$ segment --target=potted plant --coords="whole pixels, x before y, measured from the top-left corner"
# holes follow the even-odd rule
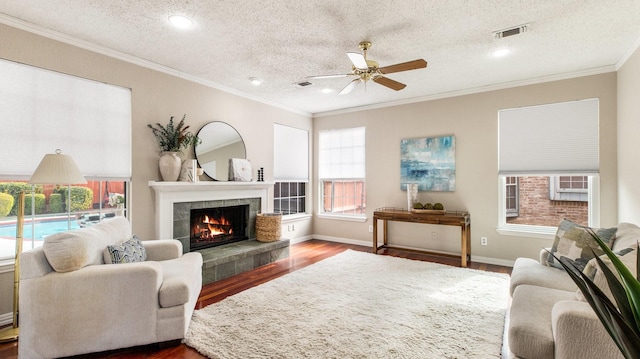
[[[115,207],[117,208],[117,212],[115,212],[119,215],[123,215],[124,213],[124,208],[125,198],[123,194],[119,193],[110,193],[108,202],[111,207]]]
[[[571,262],[563,257],[559,259],[554,256],[562,265],[577,285],[607,331],[625,358],[640,358],[640,283],[637,278],[640,273],[640,256],[636,258],[637,272],[635,276],[631,272],[609,247],[603,242],[593,230],[588,231],[608,257],[620,277],[619,279],[597,255],[595,257],[599,267],[606,279],[610,290],[616,302],[617,307],[597,285]]]
[[[186,113],[178,123],[174,126],[174,116],[170,117],[169,123],[165,126],[159,123],[154,126],[150,124],[147,125],[152,131],[161,149],[161,155],[159,161],[160,172],[164,181],[175,181],[179,178],[182,160],[176,155],[184,149],[192,145],[200,144],[200,139],[188,130],[189,126],[185,125]]]

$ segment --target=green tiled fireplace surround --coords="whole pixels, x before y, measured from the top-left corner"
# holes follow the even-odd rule
[[[255,240],[255,227],[257,214],[261,207],[261,198],[243,198],[245,199],[216,200],[173,203],[173,237],[181,241],[185,252],[190,251],[189,235],[190,219],[190,209],[212,208],[228,206],[249,205],[249,218],[246,232],[248,240],[198,250],[203,255],[203,284],[209,283],[230,277],[289,256],[289,239],[283,239],[279,241],[263,243]]]
[[[273,242],[260,242],[254,239],[234,243],[200,250],[203,257],[203,284],[209,283],[230,277],[270,263],[275,261],[289,257],[289,239],[283,239]]]

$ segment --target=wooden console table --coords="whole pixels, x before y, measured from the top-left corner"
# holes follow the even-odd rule
[[[373,222],[373,252],[377,254],[379,249],[384,248],[408,250],[404,248],[390,246],[388,243],[387,224],[388,221],[393,221],[418,223],[457,226],[461,228],[461,266],[466,268],[471,255],[470,230],[470,216],[468,212],[447,211],[443,214],[419,213],[414,213],[403,209],[389,208],[381,208],[374,211]],[[383,220],[383,244],[378,247],[378,235],[377,228],[378,220]],[[437,255],[452,256],[444,254],[431,252],[424,250],[412,250],[418,252]]]

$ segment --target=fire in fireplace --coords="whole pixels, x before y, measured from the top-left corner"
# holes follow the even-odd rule
[[[247,229],[249,214],[249,205],[241,205],[237,206],[231,206],[211,208],[191,209],[190,214],[190,244],[191,250],[196,250],[214,246],[236,242],[247,239]]]

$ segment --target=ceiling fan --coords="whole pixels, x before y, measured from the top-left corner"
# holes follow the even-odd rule
[[[340,91],[339,95],[347,94],[353,90],[360,82],[366,83],[370,80],[394,90],[399,91],[406,87],[406,85],[391,79],[384,76],[386,74],[411,70],[423,68],[427,68],[427,63],[424,59],[420,59],[402,63],[382,67],[375,61],[367,59],[367,51],[371,46],[371,42],[365,41],[361,41],[359,46],[363,53],[351,52],[346,53],[352,63],[352,72],[347,74],[341,74],[310,76],[306,79],[316,79],[346,77],[356,77]]]

